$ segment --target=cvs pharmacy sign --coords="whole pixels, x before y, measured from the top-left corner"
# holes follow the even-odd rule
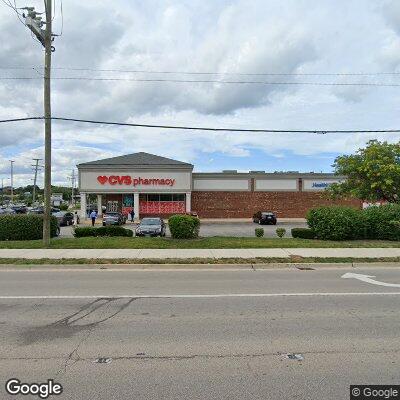
[[[102,185],[108,184],[113,185],[117,185],[136,186],[140,185],[159,186],[169,186],[171,187],[175,185],[176,180],[171,178],[150,178],[132,177],[128,175],[121,176],[117,175],[113,175],[109,176],[102,175],[97,177],[97,181]]]

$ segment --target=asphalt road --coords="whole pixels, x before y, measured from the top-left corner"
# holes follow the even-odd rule
[[[236,222],[202,222],[200,229],[200,236],[204,237],[217,236],[249,237],[255,237],[255,229],[260,227],[264,229],[264,237],[276,237],[276,228],[282,228],[286,229],[286,237],[291,237],[291,228],[306,227],[308,225],[304,222],[278,222],[277,225],[260,225],[250,222],[245,222],[240,221]],[[61,232],[60,237],[72,237],[72,227],[68,226],[64,227],[61,227]],[[123,226],[129,229],[135,229],[137,225],[129,222]],[[170,236],[169,230],[167,226],[167,236]]]
[[[390,284],[400,284],[400,268],[364,269],[329,269],[302,271],[296,269],[245,271],[161,271],[103,270],[17,271],[4,268],[0,272],[0,392],[0,399],[14,399],[4,392],[4,382],[14,376],[25,382],[44,381],[52,377],[64,387],[62,399],[348,399],[349,384],[398,384],[400,365],[399,329],[400,325],[400,288],[380,286],[353,279],[340,278],[345,272],[353,272],[376,275],[376,280]],[[304,358],[302,362],[285,358],[286,353],[300,353]],[[109,358],[111,362],[101,364],[93,362],[100,357]]]

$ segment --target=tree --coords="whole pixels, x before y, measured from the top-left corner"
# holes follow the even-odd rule
[[[344,175],[348,178],[343,182],[334,184],[329,187],[328,192],[333,198],[348,197],[353,197],[368,201],[386,201],[392,203],[400,203],[400,143],[391,144],[385,141],[372,140],[367,143],[366,148],[359,149],[355,154],[351,155],[338,156],[333,165],[335,174],[340,175]]]

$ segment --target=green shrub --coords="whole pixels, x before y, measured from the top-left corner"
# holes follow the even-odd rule
[[[264,229],[262,228],[255,228],[255,236],[258,237],[263,237],[264,235]]]
[[[129,229],[126,229],[120,226],[103,226],[101,227],[76,227],[74,231],[74,236],[78,238],[81,237],[99,237],[103,236],[133,237],[133,231]]]
[[[91,227],[87,226],[89,227],[75,227],[74,232],[74,236],[78,238],[81,237],[95,237],[97,236],[96,232],[97,228]]]
[[[172,237],[176,239],[188,239],[197,238],[199,233],[200,226],[200,222],[199,218],[193,216],[187,215],[173,215],[168,220],[170,232]]]
[[[15,215],[0,215],[0,241],[9,240],[37,240],[43,238],[43,215],[29,214],[19,214]],[[56,218],[52,215],[50,223],[50,231],[51,237],[57,236],[58,227],[58,223]]]
[[[391,240],[400,240],[400,230],[399,226],[400,222],[400,204],[389,204],[387,205],[369,207],[363,210],[363,213],[366,226],[366,237],[370,239]]]
[[[343,206],[325,206],[309,210],[307,214],[307,222],[309,227],[314,231],[317,238],[324,240],[342,240],[361,239],[366,237],[366,225],[364,216],[362,210]]]
[[[67,211],[69,206],[67,205],[69,204],[63,203],[58,207],[61,211]]]
[[[284,237],[286,233],[286,229],[284,228],[277,228],[276,231],[277,236],[280,238]]]
[[[313,230],[308,228],[292,228],[291,230],[291,234],[293,238],[309,239],[313,239],[315,238],[315,234]]]

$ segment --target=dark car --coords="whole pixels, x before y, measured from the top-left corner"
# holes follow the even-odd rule
[[[103,226],[110,225],[121,225],[125,224],[126,220],[126,217],[122,214],[118,212],[108,212],[103,215]]]
[[[72,212],[64,211],[59,211],[52,214],[52,215],[56,217],[58,221],[60,226],[68,226],[73,225],[74,219],[74,215]],[[78,225],[80,223],[79,216],[77,216],[77,221]]]
[[[31,209],[28,213],[31,214],[44,214],[44,207],[42,206]],[[60,212],[60,210],[61,209],[52,207],[51,209],[51,213],[54,214]]]
[[[154,217],[150,218],[143,218],[140,223],[136,229],[136,236],[157,236],[164,237],[166,234],[166,226],[164,222],[161,218],[157,217]]]
[[[271,224],[275,225],[277,224],[277,220],[276,215],[272,212],[259,212],[253,215],[253,222],[260,224],[260,225],[265,224]]]
[[[16,214],[26,214],[27,212],[27,207],[24,205],[19,204],[17,205],[11,205],[10,208],[14,210]]]

